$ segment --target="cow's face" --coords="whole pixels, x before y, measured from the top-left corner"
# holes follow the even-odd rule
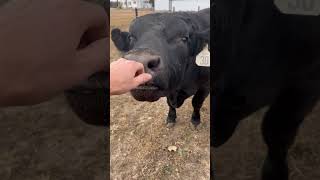
[[[180,85],[184,76],[185,70],[190,63],[194,63],[194,57],[202,50],[205,45],[205,40],[196,37],[196,32],[200,32],[199,28],[194,20],[183,13],[176,13],[172,14],[166,13],[161,14],[152,14],[140,17],[134,20],[131,24],[128,32],[122,32],[118,29],[113,29],[111,34],[113,42],[120,51],[124,52],[124,58],[131,60],[137,61],[143,64],[146,72],[152,75],[153,79],[147,83],[131,91],[134,98],[141,101],[155,101],[162,97],[167,96],[171,91],[175,91]]]

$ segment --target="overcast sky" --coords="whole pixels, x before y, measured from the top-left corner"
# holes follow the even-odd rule
[[[206,3],[211,1],[209,0],[198,0],[199,1],[198,2],[202,3]],[[197,0],[178,0],[181,1],[197,1]],[[118,0],[109,0],[115,2]],[[157,1],[159,0],[154,0]],[[119,0],[119,1],[120,1],[121,0]],[[161,1],[162,0],[160,0],[160,1]],[[175,0],[173,0],[173,1],[174,1]]]

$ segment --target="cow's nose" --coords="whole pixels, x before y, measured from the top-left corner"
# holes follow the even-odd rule
[[[148,54],[142,53],[144,54],[128,54],[124,56],[125,59],[132,60],[139,62],[143,64],[146,72],[149,73],[153,73],[157,71],[160,68],[161,60],[160,56],[156,55]]]
[[[155,71],[157,68],[158,70],[158,68],[160,64],[160,57],[154,57],[146,61],[146,66],[145,64],[146,68],[147,68],[153,71]]]

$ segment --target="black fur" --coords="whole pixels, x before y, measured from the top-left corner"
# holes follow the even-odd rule
[[[233,134],[239,122],[246,117],[265,106],[269,107],[262,124],[263,136],[268,148],[268,152],[263,169],[263,180],[288,180],[287,153],[294,140],[300,125],[308,113],[312,110],[318,99],[320,91],[320,20],[320,16],[303,16],[282,14],[273,3],[273,0],[215,0],[212,19],[214,40],[213,45],[213,71],[211,78],[213,82],[213,90],[211,98],[211,116],[212,120],[211,129],[211,146],[218,147],[223,145]]]
[[[136,19],[130,24],[129,32],[122,32],[118,29],[113,29],[111,34],[113,42],[118,49],[126,54],[123,56],[128,59],[144,63],[145,67],[145,71],[153,75],[153,80],[146,85],[152,85],[158,87],[159,91],[153,91],[133,90],[132,93],[137,100],[144,101],[155,101],[162,97],[167,97],[167,101],[170,108],[167,119],[167,123],[175,123],[176,117],[176,108],[179,108],[188,97],[194,95],[192,102],[194,110],[191,120],[194,125],[200,124],[200,109],[204,100],[208,96],[210,89],[210,85],[209,78],[210,74],[209,68],[203,67],[198,67],[195,63],[195,57],[205,46],[208,40],[200,36],[201,32],[210,28],[210,8],[199,12],[156,13],[143,16]],[[151,57],[157,66],[152,68],[148,67]]]

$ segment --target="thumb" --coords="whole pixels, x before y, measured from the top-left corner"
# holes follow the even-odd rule
[[[134,78],[135,85],[138,86],[147,82],[151,80],[152,78],[152,76],[151,75],[147,73],[144,73],[139,75]]]

